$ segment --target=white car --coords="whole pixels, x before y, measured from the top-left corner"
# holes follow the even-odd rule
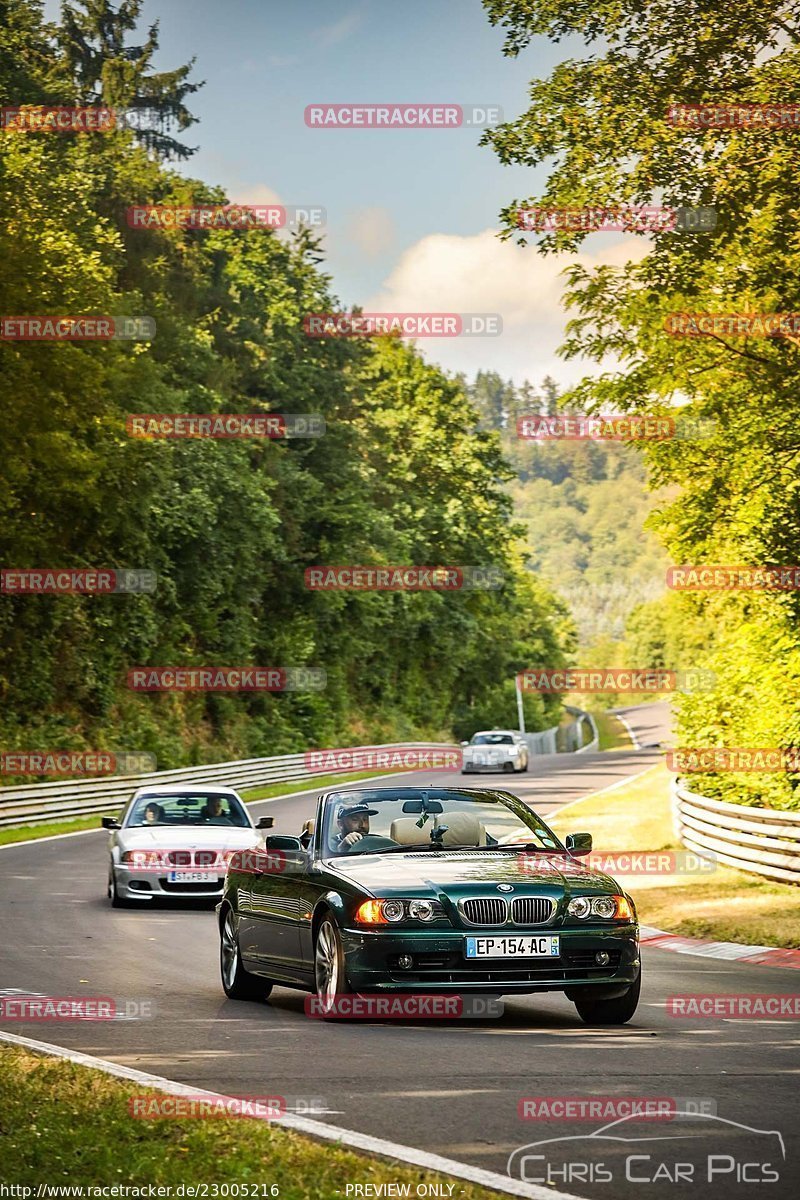
[[[490,730],[476,732],[468,743],[463,743],[461,774],[483,771],[525,772],[528,768],[529,754],[527,742],[521,733],[511,730]]]
[[[184,784],[159,786],[154,784],[136,790],[120,821],[105,816],[100,823],[111,832],[109,845],[108,898],[114,907],[177,899],[217,899],[221,897],[228,860],[235,851],[257,847],[261,840],[257,830],[271,827],[274,818],[266,817],[255,823],[238,794],[231,788]]]

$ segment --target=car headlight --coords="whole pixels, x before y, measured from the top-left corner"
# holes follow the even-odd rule
[[[567,905],[568,914],[581,919],[586,919],[591,915],[607,920],[630,920],[635,919],[635,912],[631,903],[626,896],[619,895],[615,896],[601,896],[592,898],[584,896],[574,897]]]
[[[139,850],[124,851],[120,856],[120,863],[127,866],[145,870],[148,869],[161,869],[164,864],[162,852],[153,850]]]
[[[375,899],[364,901],[358,908],[355,914],[355,920],[360,924],[374,925],[393,924],[406,920],[420,921],[428,923],[444,917],[444,911],[439,901],[424,899],[393,899]]]
[[[401,900],[388,900],[382,902],[382,914],[385,920],[389,922],[397,922],[402,921],[405,914],[405,907]]]

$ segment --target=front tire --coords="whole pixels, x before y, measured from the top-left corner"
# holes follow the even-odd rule
[[[110,901],[111,907],[117,909],[129,907],[129,902],[120,896],[117,887],[113,867],[109,867],[109,873],[107,894]]]
[[[220,970],[223,989],[228,997],[235,1000],[259,1000],[266,999],[273,987],[270,981],[250,973],[243,968],[233,911],[228,908],[220,932]]]
[[[348,992],[342,943],[337,925],[331,916],[325,916],[319,928],[316,939],[314,961],[317,998],[322,1017],[326,1020],[336,1019],[336,1001]]]
[[[600,1000],[593,1000],[589,998],[574,1000],[577,1011],[584,1023],[592,1025],[623,1025],[633,1017],[639,1002],[641,986],[641,968],[638,978],[623,995],[612,999]]]

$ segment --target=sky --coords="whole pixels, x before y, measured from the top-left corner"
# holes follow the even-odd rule
[[[529,79],[547,75],[559,58],[584,56],[585,48],[575,39],[556,46],[541,38],[514,60],[502,55],[503,31],[490,25],[480,0],[346,0],[338,5],[305,0],[143,0],[142,22],[160,21],[159,69],[172,68],[196,57],[193,79],[206,83],[187,103],[199,120],[183,137],[199,149],[179,170],[225,188],[232,202],[317,206],[325,209],[325,266],[343,310],[357,303],[366,311],[500,313],[504,331],[497,337],[424,338],[417,343],[426,357],[453,371],[496,370],[506,378],[537,383],[548,373],[565,385],[584,373],[585,366],[556,357],[564,327],[561,270],[576,257],[586,264],[622,261],[631,244],[608,232],[590,235],[580,255],[541,258],[534,250],[498,240],[499,210],[512,199],[535,194],[544,187],[545,169],[502,165],[490,147],[479,147],[479,129],[313,129],[304,124],[308,104],[359,102],[446,102],[499,107],[505,120],[525,110]],[[58,0],[45,0],[46,16],[57,19]]]

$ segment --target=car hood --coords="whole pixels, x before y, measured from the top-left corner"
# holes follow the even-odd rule
[[[125,850],[136,850],[211,849],[224,850],[253,847],[259,844],[259,836],[254,829],[226,826],[189,826],[184,827],[166,826],[153,828],[139,827],[120,830],[117,835],[118,844]]]
[[[556,856],[486,851],[446,853],[412,852],[404,854],[367,854],[333,859],[328,865],[373,894],[381,896],[396,893],[401,889],[445,891],[449,895],[476,894],[476,890],[487,888],[494,890],[499,883],[511,884],[517,893],[523,893],[529,884],[539,893],[552,890],[555,895],[576,890],[582,894],[594,891],[603,893],[622,890],[609,875],[584,866],[580,860],[563,855]]]

